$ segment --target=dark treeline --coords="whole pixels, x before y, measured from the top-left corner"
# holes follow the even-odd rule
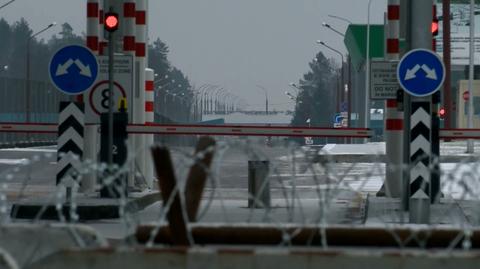
[[[296,95],[296,103],[294,115],[292,121],[292,125],[299,126],[308,126],[307,120],[310,119],[310,125],[320,127],[332,127],[333,123],[332,122],[335,111],[335,104],[336,100],[335,95],[337,85],[336,82],[337,71],[333,63],[329,60],[320,52],[319,52],[309,65],[310,69],[307,73],[305,73],[300,81],[299,87],[300,89]]]
[[[8,69],[3,71],[7,77],[16,78],[25,78],[26,69],[27,47],[30,42],[31,67],[31,79],[39,81],[48,81],[48,66],[51,55],[62,46],[72,44],[84,44],[84,37],[76,35],[73,31],[72,27],[67,23],[55,27],[61,27],[60,31],[54,35],[47,41],[42,38],[30,38],[34,33],[27,22],[23,18],[11,25],[3,19],[0,20],[0,67],[8,66]]]
[[[48,72],[48,66],[51,56],[59,49],[67,45],[72,45],[76,44],[81,45],[85,45],[85,34],[77,35],[72,27],[67,23],[59,25],[37,37],[29,38],[35,33],[24,18],[10,25],[5,19],[0,19],[0,64],[2,76],[6,77],[24,79],[26,72],[27,44],[30,43],[31,75],[31,80],[38,81],[49,81]],[[179,70],[170,64],[168,60],[168,47],[158,38],[154,43],[149,45],[149,67],[154,69],[158,78],[168,78],[169,81],[175,81],[175,83],[164,84],[163,89],[171,89],[171,91],[182,92],[187,99],[191,94],[191,85],[186,76]],[[164,81],[158,81],[160,85]],[[8,65],[7,69],[3,68]],[[55,32],[52,36],[51,32]]]

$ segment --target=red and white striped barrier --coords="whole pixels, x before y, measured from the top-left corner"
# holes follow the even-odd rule
[[[466,140],[464,139],[475,139],[480,140],[480,129],[441,129],[440,132],[440,138],[443,139]]]
[[[386,144],[386,150],[387,160],[386,167],[385,194],[389,197],[401,198],[403,173],[402,169],[397,169],[403,165],[403,140],[404,118],[403,112],[397,109],[397,99],[388,99],[385,104],[385,131],[384,135]],[[386,44],[386,55],[388,60],[399,60],[400,50],[399,42],[400,32],[400,0],[388,0],[387,16],[388,20],[386,35],[387,35]]]
[[[58,129],[58,124],[45,124],[25,123],[0,123],[0,132],[24,133],[52,133],[56,134]]]
[[[138,76],[137,80],[139,84],[134,87],[139,89],[133,94],[133,116],[132,123],[137,124],[144,125],[146,121],[145,104],[145,90],[146,78],[145,70],[147,67],[147,29],[148,15],[147,0],[136,0],[136,10],[135,14],[136,32],[135,40],[136,44],[135,53],[135,65],[138,69],[136,73]],[[135,159],[136,159],[137,167],[142,175],[147,175],[145,165],[146,161],[144,156],[149,155],[145,153],[146,137],[142,135],[132,137],[132,143],[137,152]],[[129,186],[133,186],[134,182],[133,177],[129,177]]]
[[[304,127],[274,126],[255,126],[221,125],[170,125],[148,124],[146,125],[128,125],[127,130],[128,134],[148,134],[181,135],[200,135],[223,136],[264,136],[313,137],[341,137],[368,138],[373,135],[373,130],[360,128],[326,128]],[[57,124],[19,123],[0,123],[0,133],[4,132],[21,133],[48,133],[57,134]],[[440,129],[440,139],[452,139],[456,140],[475,139],[480,140],[480,129]]]
[[[100,4],[98,0],[87,0],[87,30],[86,43],[87,47],[95,53],[98,53],[99,47],[99,14]]]
[[[154,122],[154,71],[153,69],[147,68],[145,71],[146,75],[145,88],[145,122],[148,126],[148,124],[153,124]]]
[[[154,124],[154,70],[147,68],[145,71],[146,80],[145,83],[145,121],[146,125]],[[153,188],[154,168],[153,164],[153,160],[150,154],[146,154],[145,163],[145,174],[144,174],[147,185],[151,188]],[[146,134],[145,137],[145,148],[147,149],[154,144],[154,134]]]
[[[124,26],[123,41],[123,49],[126,54],[135,56],[136,46],[136,5],[135,0],[124,0],[123,7]]]
[[[224,136],[282,136],[303,137],[307,136],[312,137],[344,137],[367,138],[373,136],[373,131],[368,129],[338,128],[322,128],[294,127],[282,126],[278,127],[264,126],[246,126],[224,125],[169,125],[150,124],[146,125],[128,125],[127,130],[128,134],[160,134],[183,135],[201,135]],[[57,133],[57,124],[34,124],[12,123],[0,123],[0,132],[44,133]]]
[[[302,137],[343,137],[366,138],[373,136],[373,131],[368,129],[336,128],[320,128],[298,127],[294,127],[248,126],[222,125],[156,125],[129,125],[126,131],[130,134],[157,134],[188,135],[201,135],[224,136],[279,136]]]

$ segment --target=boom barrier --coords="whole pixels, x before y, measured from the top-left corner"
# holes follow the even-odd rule
[[[200,135],[223,136],[265,136],[304,137],[328,137],[351,138],[369,138],[373,136],[373,130],[361,128],[327,128],[305,127],[275,126],[225,125],[173,125],[149,124],[147,125],[127,125],[127,132],[130,134],[148,134],[171,135]],[[28,123],[0,123],[0,133],[4,132],[19,133],[45,133],[57,134],[58,124]],[[440,129],[440,139],[452,139],[457,140],[472,139],[476,139],[480,140],[480,129]]]

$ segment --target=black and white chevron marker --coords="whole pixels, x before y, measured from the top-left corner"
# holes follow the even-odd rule
[[[57,179],[56,183],[64,185],[67,187],[72,187],[75,180],[77,180],[82,160],[84,145],[84,128],[85,124],[84,119],[84,104],[73,102],[61,102],[60,107],[58,131],[57,158]]]
[[[430,190],[431,176],[430,165],[432,157],[432,149],[431,136],[432,132],[431,127],[432,120],[431,113],[431,103],[428,101],[413,101],[411,109],[410,128],[410,162],[411,168],[409,178],[410,197],[417,195],[424,194],[430,198]]]

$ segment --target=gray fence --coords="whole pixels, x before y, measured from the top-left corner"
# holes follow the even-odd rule
[[[30,122],[35,123],[56,123],[58,120],[58,105],[60,101],[69,100],[68,96],[58,91],[50,82],[40,81],[31,81],[29,102],[30,106]],[[26,85],[25,80],[5,77],[0,77],[0,122],[26,122],[27,112]],[[27,144],[51,141],[55,140],[55,135],[47,134],[34,134],[0,133],[0,144],[3,145]]]

